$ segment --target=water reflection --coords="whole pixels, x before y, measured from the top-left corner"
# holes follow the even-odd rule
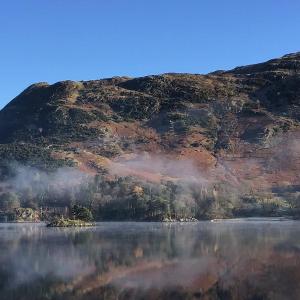
[[[207,222],[175,224],[147,223],[100,223],[96,228],[70,229],[48,228],[42,225],[30,224],[0,224],[0,299],[31,299],[75,299],[243,299],[300,299],[300,223],[294,221],[276,222],[259,220],[255,222],[227,222],[213,223]]]

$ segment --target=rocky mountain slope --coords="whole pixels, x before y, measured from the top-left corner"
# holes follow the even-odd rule
[[[65,81],[50,85],[46,83],[38,83],[29,87],[0,111],[0,156],[2,168],[10,161],[16,161],[21,163],[46,169],[54,169],[60,166],[73,166],[89,174],[106,173],[119,176],[131,175],[152,182],[164,180],[176,181],[188,178],[203,183],[227,182],[239,189],[246,186],[247,192],[269,192],[276,195],[294,194],[300,191],[299,170],[300,146],[300,52],[262,63],[241,67],[228,71],[217,71],[206,75],[190,74],[165,74],[135,78],[123,77],[79,82]]]

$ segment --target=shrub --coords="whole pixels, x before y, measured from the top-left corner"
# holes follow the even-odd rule
[[[72,211],[75,218],[83,221],[91,221],[93,220],[93,216],[91,212],[88,208],[82,206],[74,205]]]

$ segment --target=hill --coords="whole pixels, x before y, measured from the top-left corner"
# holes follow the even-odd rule
[[[16,189],[11,180],[19,176],[19,167],[34,168],[46,174],[55,172],[60,168],[73,169],[106,182],[115,182],[131,177],[130,195],[141,196],[150,186],[167,186],[169,200],[173,186],[184,181],[183,191],[189,186],[187,196],[183,196],[185,205],[191,196],[214,207],[209,216],[224,216],[243,213],[255,214],[266,206],[269,212],[298,211],[298,194],[300,190],[299,171],[300,137],[300,52],[262,63],[241,67],[228,71],[217,71],[206,75],[173,73],[136,78],[122,77],[88,81],[64,81],[53,84],[39,83],[30,86],[0,111],[0,158],[3,190]],[[95,193],[99,199],[105,199],[97,182]],[[200,216],[207,216],[206,208],[202,207]],[[149,196],[148,203],[154,200]],[[131,215],[133,208],[128,207]],[[108,194],[112,192],[110,186]]]

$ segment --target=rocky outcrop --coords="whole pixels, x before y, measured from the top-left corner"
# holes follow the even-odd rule
[[[19,208],[15,209],[15,220],[18,222],[40,222],[40,217],[39,212],[31,208]]]

